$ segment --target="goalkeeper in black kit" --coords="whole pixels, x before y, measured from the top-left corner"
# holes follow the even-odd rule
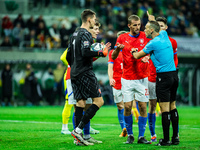
[[[82,24],[80,28],[74,32],[70,40],[69,47],[68,45],[67,60],[71,68],[71,82],[74,94],[74,98],[77,100],[76,107],[75,116],[75,120],[76,128],[72,131],[71,135],[79,142],[85,145],[94,145],[82,137],[82,131],[84,127],[93,117],[99,109],[104,103],[102,96],[101,98],[101,93],[100,88],[95,75],[93,71],[93,57],[106,57],[111,44],[109,43],[105,44],[105,49],[101,52],[90,51],[90,48],[93,43],[93,39],[91,34],[88,30],[95,25],[96,17],[96,13],[91,10],[87,9],[82,12],[81,16]],[[84,100],[91,97],[94,103],[86,110],[83,116],[83,110],[86,104]]]

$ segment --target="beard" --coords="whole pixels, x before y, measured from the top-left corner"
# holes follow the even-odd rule
[[[137,35],[138,34],[140,30],[136,31],[132,31],[132,33]]]

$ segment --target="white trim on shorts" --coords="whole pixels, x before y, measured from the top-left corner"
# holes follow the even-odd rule
[[[112,88],[113,90],[114,102],[117,103],[121,103],[119,102],[123,101],[123,97],[122,92],[121,90],[118,90],[114,88]]]
[[[125,102],[129,102],[135,100],[142,102],[148,102],[149,100],[148,94],[149,96],[148,89],[148,77],[145,77],[147,78],[136,80],[128,80],[121,78],[122,88],[122,93],[124,97],[123,100]]]
[[[149,99],[157,99],[156,94],[156,82],[152,82],[148,81],[149,97]]]
[[[67,82],[67,86],[68,98],[68,104],[76,104],[77,102],[74,98],[73,90],[72,87],[71,83],[71,79],[69,79],[65,82]],[[92,104],[92,98],[88,98],[86,101],[86,104]]]

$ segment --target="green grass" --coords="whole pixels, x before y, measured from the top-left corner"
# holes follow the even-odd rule
[[[8,150],[6,149],[14,150],[22,149],[61,150],[69,150],[73,149],[80,150],[86,149],[93,150],[106,150],[110,149],[114,150],[123,149],[167,149],[186,149],[184,150],[193,149],[200,149],[200,107],[178,107],[180,119],[180,144],[176,146],[164,147],[158,147],[153,144],[149,145],[137,144],[138,128],[136,123],[133,124],[133,130],[135,138],[135,142],[130,145],[126,145],[122,143],[128,138],[119,138],[120,128],[117,117],[117,108],[114,106],[104,106],[97,112],[96,116],[92,119],[91,124],[93,128],[100,130],[100,134],[96,135],[92,135],[95,139],[102,140],[103,144],[91,146],[75,146],[73,143],[73,137],[70,135],[61,135],[60,131],[62,126],[61,117],[63,107],[47,107],[0,107],[0,150]],[[156,126],[156,133],[158,138],[162,138],[161,117],[157,117]],[[147,125],[145,134],[146,138],[150,141],[150,133]],[[69,125],[70,131],[72,128],[71,117],[70,120]],[[170,132],[172,135],[172,130]]]

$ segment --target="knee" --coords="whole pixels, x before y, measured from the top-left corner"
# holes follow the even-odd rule
[[[117,106],[118,110],[122,110],[124,107],[123,103],[118,103]]]
[[[142,106],[141,108],[140,106],[140,111],[141,113],[145,113],[146,111],[146,106]]]
[[[153,114],[154,112],[155,114],[156,104],[151,104],[149,108],[149,113]]]
[[[101,106],[103,106],[104,102],[103,98],[98,98],[100,99],[95,99],[93,102],[93,104],[97,105],[100,109]]]
[[[131,112],[131,106],[130,105],[126,105],[124,106],[125,112]]]
[[[104,100],[102,98],[101,105],[102,107],[104,104]]]
[[[175,100],[174,102],[170,103],[170,110],[172,110],[176,109],[176,107]]]
[[[139,109],[140,107],[140,115],[143,116],[143,117],[147,115],[147,109],[146,105],[140,105]]]

